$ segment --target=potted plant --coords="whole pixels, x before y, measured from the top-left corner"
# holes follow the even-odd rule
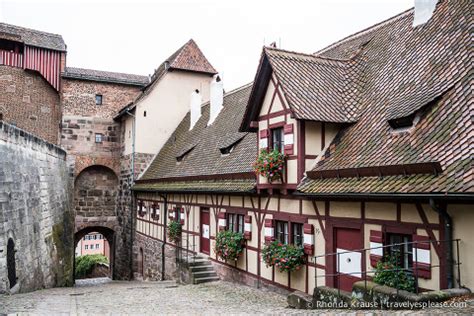
[[[300,269],[305,263],[305,256],[304,252],[303,247],[297,246],[290,244],[283,244],[278,241],[274,241],[264,246],[262,253],[263,260],[266,264],[267,267],[274,266],[278,268],[280,272],[292,272]]]
[[[226,261],[236,261],[242,252],[243,251],[244,237],[242,233],[224,230],[219,232],[216,237],[215,247],[214,249],[217,256]]]
[[[267,178],[270,184],[274,181],[283,179],[283,171],[285,160],[285,155],[277,150],[275,149],[269,152],[265,149],[262,149],[256,161],[253,166],[256,173]]]
[[[178,221],[173,221],[175,220],[168,222],[168,234],[169,240],[176,243],[180,241],[181,240],[182,226]]]
[[[407,271],[400,267],[398,257],[397,255],[386,255],[381,261],[377,262],[375,269],[374,279],[373,279],[375,283],[411,292],[415,292],[415,281],[413,275]]]

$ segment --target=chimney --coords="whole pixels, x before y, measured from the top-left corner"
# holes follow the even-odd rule
[[[190,126],[189,130],[191,130],[199,119],[201,115],[201,110],[202,98],[198,89],[197,89],[191,94],[190,103]]]
[[[223,96],[224,92],[223,87],[223,82],[218,74],[213,77],[213,80],[210,86],[210,116],[208,124],[208,126],[212,124],[217,117],[223,106]]]
[[[415,0],[414,15],[413,27],[415,27],[424,24],[429,21],[429,20],[432,16],[437,4],[438,0]]]

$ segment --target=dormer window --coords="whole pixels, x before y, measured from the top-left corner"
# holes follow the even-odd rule
[[[395,130],[408,129],[414,126],[415,113],[414,115],[413,113],[412,115],[405,117],[398,118],[391,120],[388,121],[389,125]]]
[[[178,164],[180,164],[185,158],[194,148],[196,145],[192,144],[194,145],[187,146],[189,147],[184,147],[176,156],[177,165]]]
[[[234,145],[232,145],[224,148],[220,148],[221,155],[224,156],[228,155],[233,151],[234,147]]]

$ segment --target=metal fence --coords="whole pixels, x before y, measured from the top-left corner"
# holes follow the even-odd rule
[[[417,245],[424,244],[432,244],[436,246],[448,243],[455,243],[456,253],[450,261],[447,255],[439,258],[439,264],[435,265],[430,265],[430,269],[439,269],[443,268],[448,269],[457,270],[456,281],[457,287],[461,287],[461,271],[460,267],[462,263],[460,261],[459,245],[460,239],[454,239],[450,240],[434,241],[429,240],[425,241],[418,241],[390,244],[377,247],[359,249],[325,254],[323,255],[314,256],[315,272],[315,287],[318,287],[318,278],[335,278],[335,283],[340,295],[341,287],[341,276],[349,275],[350,276],[362,276],[361,280],[365,281],[365,288],[367,288],[367,282],[370,274],[374,274],[376,270],[367,268],[371,266],[370,261],[370,256],[371,250],[378,250],[382,249],[384,256],[390,252],[390,249],[407,246],[418,249]],[[360,253],[361,257],[361,265],[362,269],[358,271],[340,272],[340,259],[343,254]],[[411,255],[414,263],[408,268],[397,267],[394,269],[386,269],[383,271],[403,271],[413,276],[415,281],[415,291],[419,294],[419,272],[420,268],[418,264],[418,251],[413,251],[413,253],[404,255]],[[335,273],[327,273],[318,275],[318,259],[325,258],[325,265],[327,270],[328,258],[336,258],[335,267]],[[397,292],[399,289],[399,284],[396,284]],[[448,247],[440,247],[440,249],[445,249]]]

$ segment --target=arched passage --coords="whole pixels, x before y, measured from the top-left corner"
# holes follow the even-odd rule
[[[111,168],[99,165],[94,165],[84,169],[75,179],[74,192],[74,207],[76,216],[88,217],[111,216],[116,216],[116,210],[118,190],[118,177]]]
[[[89,226],[91,227],[86,227],[75,233],[74,248],[76,248],[78,244],[85,236],[89,236],[97,234],[97,233],[103,236],[107,242],[108,246],[108,256],[106,255],[109,259],[109,278],[113,278],[114,263],[115,249],[115,231],[110,228],[101,226]],[[76,252],[75,254],[75,260],[76,258]]]
[[[7,263],[8,277],[10,288],[10,289],[14,287],[15,286],[17,282],[16,269],[15,248],[15,244],[12,238],[8,238],[7,249]]]

